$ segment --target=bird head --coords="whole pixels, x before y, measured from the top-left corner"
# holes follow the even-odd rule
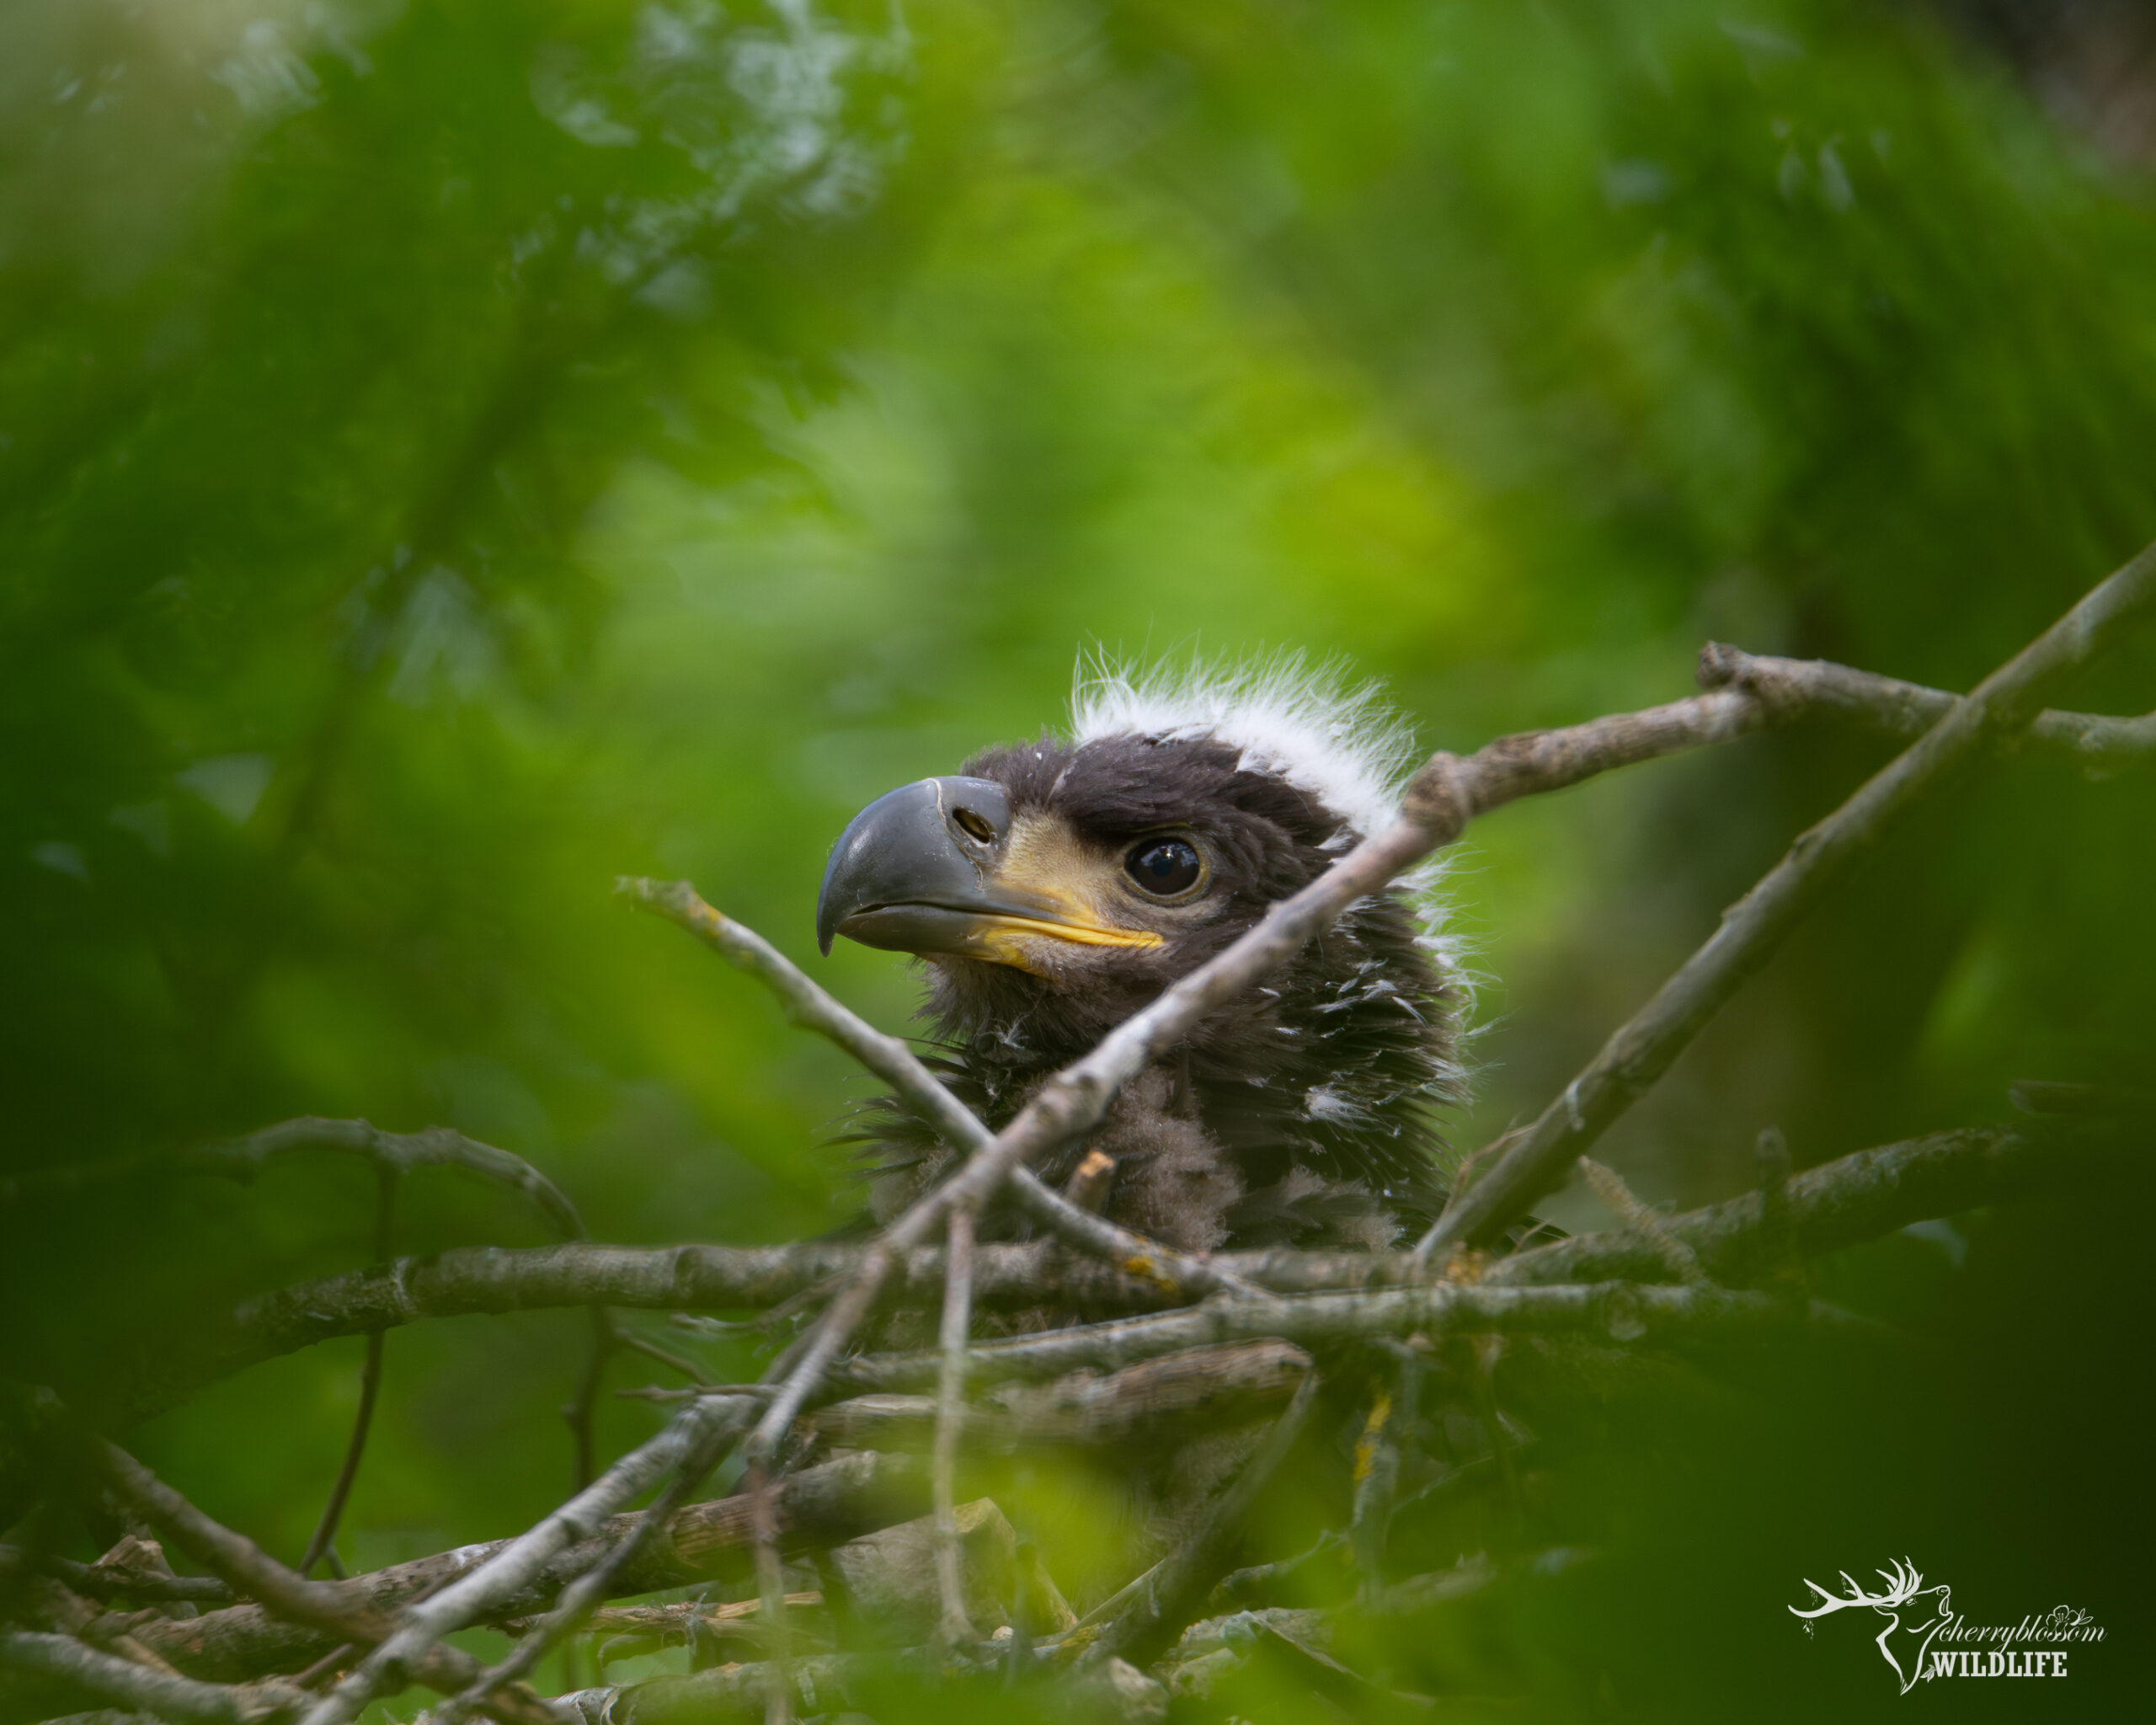
[[[952,776],[921,779],[882,795],[857,815],[835,846],[819,899],[818,937],[825,952],[836,935],[931,961],[931,1011],[953,1040],[1020,1038],[1044,1057],[1069,1058],[1255,925],[1269,905],[1305,885],[1391,814],[1391,789],[1412,750],[1373,692],[1289,665],[1240,673],[1141,678],[1113,672],[1081,684],[1070,735],[983,750]],[[1444,1016],[1419,904],[1388,894],[1359,904],[1337,923],[1329,953],[1299,961],[1283,986],[1260,991],[1198,1030],[1197,1047],[1269,1026],[1276,1045],[1296,1033],[1277,1021],[1294,994],[1383,985],[1400,998],[1396,1015]]]

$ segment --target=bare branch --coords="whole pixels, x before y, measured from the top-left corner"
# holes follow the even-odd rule
[[[584,1360],[570,1400],[558,1412],[570,1433],[573,1445],[573,1489],[581,1491],[590,1485],[596,1471],[595,1418],[606,1365],[616,1347],[620,1335],[606,1306],[595,1304],[590,1308]]]
[[[1038,1386],[1010,1385],[990,1393],[987,1406],[964,1409],[963,1436],[974,1454],[1006,1453],[1022,1445],[1123,1447],[1170,1429],[1184,1437],[1195,1427],[1241,1423],[1288,1400],[1311,1368],[1310,1355],[1288,1342],[1267,1338],[1175,1352],[1102,1376],[1082,1370]],[[828,1405],[812,1417],[812,1428],[827,1445],[842,1449],[918,1449],[930,1442],[937,1428],[938,1399],[928,1396],[871,1395]]]
[[[1912,738],[1921,735],[1959,704],[1961,696],[1828,662],[1750,654],[1725,644],[1710,643],[1700,654],[1698,676],[1702,688],[1737,690],[1758,697],[1774,714],[1794,717],[1827,713],[1853,720],[1876,730]],[[2048,709],[2038,713],[2022,734],[2018,746],[2068,756],[2091,777],[2103,777],[2156,758],[2156,713],[2129,718]]]
[[[778,1548],[777,1487],[770,1467],[763,1458],[751,1455],[746,1477],[753,1550],[762,1619],[767,1626],[769,1668],[774,1678],[766,1689],[766,1725],[788,1725],[793,1696],[789,1626],[784,1609],[785,1590]]]
[[[779,1482],[777,1508],[782,1541],[789,1546],[833,1545],[927,1509],[926,1470],[906,1456],[855,1455],[799,1471]],[[295,1626],[255,1605],[241,1605],[191,1619],[144,1625],[137,1632],[147,1644],[190,1675],[228,1680],[268,1671],[297,1671],[348,1640]],[[750,1545],[750,1514],[745,1495],[682,1506],[667,1519],[663,1533],[614,1577],[618,1592],[628,1594],[698,1582],[738,1571]],[[386,1616],[474,1573],[516,1544],[507,1540],[433,1555],[337,1583],[316,1583],[354,1605]],[[641,1516],[633,1512],[610,1518],[589,1537],[559,1551],[523,1588],[474,1621],[526,1616],[544,1609],[562,1589],[634,1534]]]
[[[325,1150],[357,1156],[378,1168],[401,1174],[425,1166],[459,1168],[512,1188],[539,1210],[558,1238],[581,1238],[584,1230],[576,1207],[558,1187],[521,1157],[439,1125],[411,1134],[388,1133],[366,1121],[305,1117],[275,1124],[242,1138],[168,1151],[159,1151],[86,1165],[48,1168],[0,1179],[0,1202],[13,1202],[29,1194],[66,1192],[156,1172],[200,1173],[252,1181],[272,1159],[305,1151]]]
[[[775,1688],[784,1690],[787,1711],[797,1700],[805,1708],[844,1709],[863,1699],[864,1683],[906,1672],[925,1677],[932,1667],[926,1658],[825,1655],[796,1660],[783,1670],[774,1663],[728,1664],[682,1675],[651,1678],[638,1683],[579,1691],[560,1699],[587,1719],[612,1725],[686,1725],[686,1722],[771,1717]]]
[[[969,1371],[979,1379],[1038,1381],[1081,1368],[1113,1370],[1201,1345],[1273,1338],[1310,1348],[1348,1340],[1425,1332],[1502,1332],[1597,1330],[1624,1342],[1706,1340],[1778,1325],[1785,1317],[1780,1306],[1761,1295],[1694,1286],[1621,1283],[1509,1287],[1444,1282],[1426,1286],[1316,1294],[1252,1302],[1219,1300],[1193,1308],[979,1343],[969,1353]],[[859,1356],[832,1369],[830,1384],[870,1393],[917,1389],[935,1382],[941,1354],[926,1352]]]
[[[232,1687],[168,1674],[90,1648],[72,1637],[0,1629],[0,1662],[19,1670],[78,1684],[134,1709],[167,1719],[204,1722],[204,1725],[247,1725],[305,1701],[304,1695],[281,1684]]]
[[[1287,1457],[1315,1405],[1318,1379],[1308,1376],[1259,1450],[1230,1487],[1208,1511],[1195,1535],[1158,1566],[1150,1580],[1116,1617],[1099,1629],[1086,1655],[1089,1663],[1121,1656],[1141,1665],[1166,1648],[1193,1616],[1211,1583],[1225,1569],[1235,1538],[1257,1497]]]
[[[1439,1259],[1452,1246],[1488,1238],[1540,1195],[1661,1075],[1824,892],[1876,846],[1893,820],[1996,739],[2016,735],[2034,716],[2042,693],[2064,673],[2089,661],[2156,601],[2156,546],[2151,546],[2089,593],[2063,617],[1994,673],[1830,815],[1801,835],[1782,861],[1725,916],[1719,928],[1533,1124],[1506,1137],[1502,1153],[1476,1183],[1460,1192],[1417,1248],[1425,1258]],[[1483,777],[1470,761],[1438,775],[1460,807],[1481,809]]]
[[[126,1453],[109,1444],[99,1445],[94,1459],[99,1471],[120,1496],[145,1518],[157,1523],[234,1588],[251,1594],[270,1611],[360,1645],[379,1642],[391,1632],[387,1620],[354,1601],[338,1584],[313,1581],[278,1562],[246,1537],[214,1520]],[[445,1694],[454,1694],[471,1682],[480,1669],[468,1653],[437,1647],[411,1666],[411,1676]],[[496,1697],[493,1711],[535,1725],[551,1717],[545,1706],[525,1691]]]
[[[1421,1402],[1424,1368],[1422,1355],[1412,1347],[1395,1343],[1396,1369],[1393,1384],[1378,1388],[1355,1452],[1349,1546],[1360,1575],[1360,1590],[1365,1598],[1373,1597],[1382,1586],[1382,1568],[1405,1438],[1412,1432]]]
[[[657,1435],[620,1459],[592,1483],[531,1529],[431,1596],[407,1608],[397,1629],[310,1710],[305,1725],[348,1725],[368,1702],[403,1685],[446,1636],[494,1613],[544,1573],[549,1562],[573,1544],[591,1537],[619,1507],[685,1463],[714,1431],[742,1412],[735,1398],[712,1397],[691,1404]]]
[[[247,1300],[224,1320],[187,1336],[147,1363],[149,1375],[136,1387],[131,1411],[137,1418],[173,1405],[206,1382],[266,1359],[335,1337],[397,1327],[426,1317],[605,1304],[658,1311],[770,1307],[857,1264],[859,1247],[820,1242],[788,1247],[629,1248],[576,1242],[519,1251],[488,1247],[453,1248],[436,1255],[313,1280]],[[936,1287],[942,1277],[940,1252],[908,1267],[908,1286]]]
[[[1614,1170],[1583,1155],[1578,1161],[1579,1170],[1597,1197],[1630,1228],[1651,1242],[1678,1281],[1698,1284],[1708,1279],[1692,1249],[1668,1229],[1662,1217],[1634,1194]]]
[[[125,1614],[107,1611],[50,1576],[35,1575],[19,1596],[18,1609],[24,1626],[74,1637],[142,1665],[172,1674],[179,1674],[168,1661],[133,1637],[132,1629],[162,1615],[155,1606]]]
[[[1876,1237],[1913,1221],[2030,1195],[2068,1191],[2126,1162],[2132,1149],[2099,1125],[2031,1125],[1943,1133],[1860,1152],[1795,1175],[1783,1189],[1785,1221],[1769,1229],[1760,1191],[1666,1220],[1662,1226],[1725,1284],[1755,1283],[1773,1268],[1778,1236],[1809,1258]],[[1685,1332],[1689,1290],[1653,1290],[1671,1306],[1629,1304],[1624,1293],[1558,1286],[1553,1306],[1499,1312],[1497,1295],[1614,1278],[1652,1279],[1669,1274],[1663,1252],[1634,1231],[1620,1230],[1566,1239],[1488,1264],[1476,1288],[1399,1289],[1417,1273],[1408,1254],[1257,1252],[1228,1255],[1240,1273],[1286,1294],[1314,1288],[1395,1289],[1388,1300],[1438,1300],[1454,1327],[1508,1328],[1577,1321],[1600,1298],[1627,1327],[1631,1318]],[[744,1289],[771,1296],[847,1268],[860,1250],[825,1246],[791,1256],[772,1250],[571,1248],[471,1254],[451,1283],[456,1299],[433,1307],[423,1263],[399,1267],[414,1317],[438,1310],[505,1310],[526,1302],[582,1306],[598,1293],[624,1304],[632,1294],[656,1308],[686,1303],[705,1274],[724,1303],[739,1303]],[[976,1346],[969,1357],[973,1376],[1040,1378],[1086,1366],[1113,1371],[1143,1358],[1171,1370],[1182,1349],[1244,1332],[1254,1346],[1283,1336],[1311,1344],[1369,1333],[1402,1333],[1429,1320],[1429,1312],[1396,1306],[1306,1312],[1294,1300],[1257,1312],[1242,1305],[1225,1325],[1215,1306],[1170,1314],[1180,1331],[1133,1336],[1112,1326]],[[140,1637],[184,1670],[218,1677],[300,1668],[337,1645],[243,1605],[182,1623],[145,1625]],[[895,1489],[908,1514],[926,1509],[926,1471],[907,1471],[903,1457],[856,1457],[791,1475],[779,1482],[781,1530],[827,1541],[866,1530],[864,1501]],[[715,1559],[747,1549],[746,1502],[739,1497],[680,1510],[654,1557],[619,1578],[623,1591],[665,1587],[707,1577]],[[976,1248],[976,1280],[1079,1303],[1105,1292],[1108,1311],[1162,1297],[1084,1261],[1059,1263],[1041,1243]],[[389,1611],[501,1551],[499,1544],[425,1559],[338,1584],[340,1594]],[[1108,1410],[1128,1388],[1108,1377],[1091,1390],[1073,1386],[1070,1418],[1004,1402],[999,1413],[1029,1439],[1060,1443],[1097,1421],[1115,1431]],[[911,1444],[900,1429],[925,1429],[931,1402],[889,1408],[844,1402],[817,1416],[830,1442]],[[630,1530],[625,1518],[559,1557],[507,1610],[530,1611]],[[931,1355],[900,1370],[896,1358],[848,1369],[841,1385],[871,1393],[932,1388],[941,1361]],[[923,1251],[905,1261],[906,1286],[926,1291],[941,1282],[942,1252]],[[603,1277],[579,1280],[563,1253],[595,1253]],[[994,1365],[990,1349],[1043,1348],[1038,1359]],[[1193,1362],[1197,1391],[1219,1364],[1199,1354]],[[1299,1373],[1292,1353],[1264,1370]],[[319,1294],[368,1281],[309,1284]],[[1171,1419],[1181,1392],[1161,1392]]]
[[[1694,1252],[1712,1276],[1726,1284],[1753,1284],[1768,1279],[1790,1249],[1809,1258],[1880,1236],[1909,1223],[2018,1198],[2063,1190],[2121,1164],[2126,1153],[2119,1137],[2098,1128],[1993,1126],[1937,1134],[1854,1153],[1786,1179],[1775,1204],[1760,1190],[1662,1220],[1664,1231]],[[1484,1284],[1508,1285],[1656,1276],[1665,1273],[1662,1249],[1639,1234],[1626,1231],[1577,1236],[1500,1259],[1483,1271]]]
[[[178,1576],[169,1573],[114,1562],[106,1558],[89,1565],[50,1553],[38,1556],[35,1567],[56,1576],[75,1592],[102,1600],[121,1599],[219,1605],[230,1605],[234,1597],[232,1588],[221,1578],[206,1576]],[[20,1546],[0,1544],[0,1576],[10,1576],[32,1565],[29,1555]]]
[[[298,1573],[307,1576],[326,1552],[335,1566],[333,1542],[362,1461],[380,1387],[387,1332],[377,1329],[367,1335],[359,1402],[345,1454],[321,1517],[298,1564]],[[398,1170],[387,1162],[376,1164],[377,1188],[372,1263],[380,1266],[392,1258],[393,1214]]]
[[[41,1725],[163,1725],[154,1714],[113,1709],[101,1709],[74,1714],[64,1715],[41,1722]]]
[[[947,1274],[940,1326],[940,1363],[932,1458],[933,1529],[940,1616],[936,1640],[946,1652],[979,1639],[965,1611],[956,1508],[955,1479],[959,1436],[963,1422],[965,1384],[970,1333],[974,1218],[971,1210],[961,1205],[950,1210],[947,1221]]]
[[[659,1645],[693,1640],[699,1632],[715,1632],[761,1635],[754,1621],[763,1607],[760,1599],[720,1603],[693,1599],[667,1605],[600,1609],[592,1613],[584,1626],[591,1634],[631,1637]],[[825,1595],[814,1590],[786,1594],[785,1605],[790,1610],[822,1607]],[[497,1626],[510,1636],[520,1637],[535,1631],[543,1619],[511,1618]]]
[[[2020,1080],[2009,1087],[2009,1101],[2019,1112],[2041,1116],[2068,1117],[2113,1120],[2156,1116],[2156,1092],[2035,1080]]]
[[[434,1713],[435,1725],[456,1725],[472,1710],[488,1706],[498,1691],[526,1675],[543,1657],[568,1636],[580,1631],[616,1586],[618,1578],[634,1565],[665,1531],[683,1500],[700,1485],[748,1417],[739,1412],[732,1422],[717,1422],[701,1436],[654,1503],[635,1518],[629,1535],[612,1543],[602,1558],[568,1585],[556,1607],[527,1628],[519,1644],[505,1659],[473,1677],[461,1692]]]
[[[196,1355],[161,1362],[167,1374],[137,1404],[158,1407],[225,1372],[328,1338],[432,1317],[579,1306],[595,1302],[659,1311],[770,1306],[855,1270],[867,1249],[856,1244],[814,1242],[785,1247],[685,1246],[643,1248],[583,1244],[520,1250],[467,1248],[305,1283],[246,1302],[218,1325]],[[1924,1219],[2036,1193],[2066,1191],[2116,1163],[2119,1151],[2099,1125],[2070,1130],[2064,1121],[1946,1132],[1865,1151],[1812,1168],[1789,1182],[1790,1222],[1802,1254],[1814,1257]],[[973,1280],[980,1302],[1035,1306],[1046,1299],[1072,1310],[1098,1312],[1157,1310],[1173,1302],[1159,1284],[1038,1242],[977,1246]],[[1241,1279],[1281,1294],[1408,1284],[1424,1277],[1407,1253],[1268,1250],[1221,1253],[1217,1262]],[[1620,1231],[1583,1235],[1523,1252],[1486,1268],[1486,1280],[1654,1279],[1667,1273],[1660,1256],[1636,1235]],[[1663,1225],[1694,1252],[1719,1280],[1742,1284],[1756,1279],[1748,1253],[1761,1214],[1757,1194],[1667,1220]],[[943,1281],[943,1252],[922,1247],[895,1261],[893,1288],[911,1300],[932,1299]]]

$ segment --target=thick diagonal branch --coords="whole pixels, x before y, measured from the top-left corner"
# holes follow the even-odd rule
[[[1945,713],[1919,741],[1877,773],[1830,815],[1801,836],[1781,862],[1723,916],[1721,927],[1534,1122],[1501,1140],[1502,1151],[1479,1180],[1460,1194],[1417,1248],[1425,1258],[1439,1258],[1454,1244],[1487,1239],[1550,1187],[1640,1094],[1651,1087],[1728,999],[1758,970],[1812,905],[1870,853],[1898,816],[1997,739],[2017,735],[2036,713],[2045,692],[2064,673],[2084,664],[2156,604],[2156,546],[2152,546],[2095,588],[2056,623]],[[1472,777],[1465,792],[1476,809],[1482,805]]]

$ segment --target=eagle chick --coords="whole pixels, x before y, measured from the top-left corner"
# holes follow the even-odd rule
[[[819,900],[819,937],[826,952],[834,934],[925,959],[942,1081],[994,1128],[1006,1124],[1050,1075],[1256,924],[1268,905],[1296,891],[1390,816],[1410,750],[1405,730],[1365,689],[1288,665],[1224,675],[1104,674],[1079,686],[1070,736],[983,750],[951,777],[920,781],[881,797],[855,818],[835,847]],[[1442,1200],[1433,1105],[1458,1099],[1457,983],[1436,935],[1427,874],[1354,903],[1280,971],[1200,1022],[1183,1044],[1123,1088],[1097,1133],[1036,1172],[1060,1186],[1090,1148],[1115,1158],[1104,1212],[1113,1220],[1188,1251],[1268,1244],[1388,1246]],[[875,1107],[867,1133],[878,1159],[873,1209],[886,1220],[940,1175],[951,1154],[926,1126],[889,1102]]]

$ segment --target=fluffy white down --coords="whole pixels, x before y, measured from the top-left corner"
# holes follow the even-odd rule
[[[1298,654],[1234,665],[1194,660],[1186,668],[1101,660],[1081,665],[1072,698],[1071,738],[1081,745],[1122,734],[1171,739],[1214,738],[1240,749],[1244,768],[1274,773],[1315,796],[1350,829],[1332,842],[1342,850],[1378,830],[1395,816],[1404,781],[1422,759],[1412,729],[1374,681],[1356,679],[1348,667],[1335,660],[1312,667]],[[1393,883],[1415,908],[1423,944],[1446,970],[1465,1007],[1471,1001],[1476,980],[1462,942],[1448,930],[1439,885],[1444,865],[1431,858]]]
[[[1412,730],[1374,682],[1352,681],[1345,667],[1333,663],[1310,668],[1299,654],[1233,666],[1194,662],[1187,670],[1103,663],[1082,667],[1072,700],[1072,736],[1081,745],[1127,734],[1165,740],[1214,739],[1240,749],[1243,769],[1272,773],[1313,794],[1363,838],[1381,829],[1396,811],[1399,788],[1418,757]]]

